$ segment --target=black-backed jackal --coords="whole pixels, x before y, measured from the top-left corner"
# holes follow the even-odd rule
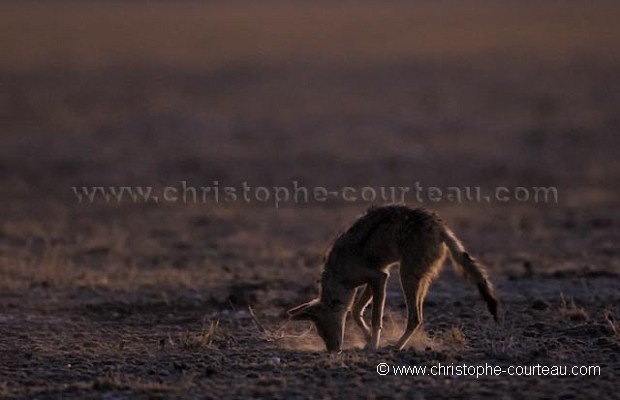
[[[372,207],[347,230],[337,238],[327,256],[321,278],[320,297],[291,309],[287,312],[293,320],[310,320],[314,322],[318,333],[324,341],[329,352],[341,351],[346,317],[349,310],[371,348],[378,349],[386,295],[389,266],[400,262],[400,275],[407,306],[407,323],[405,331],[397,343],[399,349],[403,349],[415,332],[423,328],[423,303],[431,282],[438,274],[448,252],[458,271],[476,285],[494,319],[498,321],[498,301],[493,286],[488,277],[484,266],[469,255],[455,235],[439,218],[436,214],[423,209],[411,209],[404,206]],[[364,320],[363,311],[372,302],[371,328]],[[362,293],[354,303],[358,288]]]

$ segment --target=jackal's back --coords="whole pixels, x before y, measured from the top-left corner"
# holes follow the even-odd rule
[[[381,267],[399,261],[403,253],[415,248],[431,250],[437,248],[443,241],[443,233],[442,222],[436,214],[421,208],[413,209],[403,206],[394,206],[372,207],[335,240],[327,260],[337,262],[337,258],[361,257],[367,263]]]

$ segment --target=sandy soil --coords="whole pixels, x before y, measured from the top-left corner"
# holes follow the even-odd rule
[[[592,6],[581,2],[495,6],[422,3],[415,8],[403,3],[325,6],[270,4],[264,8],[244,5],[150,4],[24,4],[1,3],[0,17],[5,25],[0,77],[0,396],[8,398],[168,398],[173,397],[364,398],[613,398],[619,392],[620,352],[620,223],[619,208],[620,88],[617,19],[620,8],[612,2]],[[436,209],[472,251],[488,265],[502,303],[502,325],[494,326],[474,288],[447,267],[432,287],[425,309],[429,341],[417,340],[411,348],[398,353],[389,347],[404,328],[404,305],[395,269],[390,283],[384,347],[376,353],[364,349],[360,336],[349,323],[343,354],[326,355],[315,332],[305,323],[285,323],[284,310],[316,295],[322,257],[334,236],[374,202],[336,200],[275,206],[269,201],[120,201],[78,201],[72,187],[150,185],[161,200],[166,185],[181,189],[183,181],[192,186],[291,186],[293,182],[336,190],[345,186],[479,186],[483,189],[550,186],[557,188],[558,201],[457,202],[407,199],[408,205]],[[396,365],[600,365],[599,376],[379,376],[375,369],[380,362]]]

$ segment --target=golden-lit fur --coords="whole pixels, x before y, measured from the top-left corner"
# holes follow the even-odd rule
[[[404,206],[372,207],[346,231],[336,239],[326,259],[321,279],[321,288],[319,298],[300,305],[287,311],[293,320],[313,320],[319,334],[324,341],[328,351],[340,351],[342,347],[344,328],[347,312],[351,311],[353,319],[362,332],[371,348],[378,349],[386,294],[389,267],[399,262],[401,282],[407,305],[407,327],[396,345],[400,349],[404,348],[412,335],[423,327],[423,303],[431,282],[438,274],[448,252],[457,270],[465,277],[476,284],[494,319],[498,320],[498,301],[493,287],[483,266],[469,255],[454,234],[439,218],[436,214],[423,209],[411,209]],[[364,309],[372,302],[372,318],[370,328],[363,318]],[[353,301],[358,290],[362,292],[358,299]]]

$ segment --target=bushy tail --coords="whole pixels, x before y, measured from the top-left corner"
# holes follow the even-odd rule
[[[493,286],[489,279],[485,267],[470,256],[465,250],[464,246],[450,229],[444,226],[444,241],[449,249],[451,258],[455,268],[462,276],[476,285],[490,312],[497,323],[499,320],[498,313],[499,303]]]

